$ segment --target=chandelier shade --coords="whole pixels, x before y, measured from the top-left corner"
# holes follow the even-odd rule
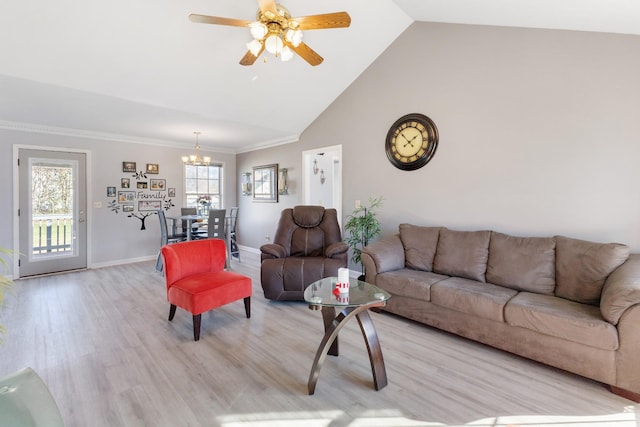
[[[185,164],[198,166],[203,165],[205,166],[210,164],[211,160],[211,156],[201,156],[200,151],[199,136],[201,132],[195,131],[193,132],[196,136],[195,154],[192,154],[188,156],[182,156],[182,162]]]

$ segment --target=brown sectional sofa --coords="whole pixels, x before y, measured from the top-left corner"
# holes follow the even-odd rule
[[[397,234],[370,244],[363,250],[362,259],[368,281],[392,293],[385,310],[498,348],[608,384],[612,391],[640,402],[640,254],[629,254],[628,246],[614,243],[604,244],[562,237],[516,237],[493,231],[456,231],[441,227],[424,227],[402,223]]]

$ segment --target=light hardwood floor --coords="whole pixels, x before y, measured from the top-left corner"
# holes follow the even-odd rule
[[[0,377],[26,366],[34,368],[48,385],[57,402],[67,427],[106,426],[211,426],[237,427],[270,426],[394,426],[459,425],[504,426],[512,424],[549,426],[581,420],[591,426],[636,426],[635,404],[608,392],[601,384],[388,314],[372,313],[384,354],[390,385],[379,391],[374,391],[367,353],[356,321],[346,326],[340,334],[341,356],[326,358],[314,396],[307,395],[307,381],[313,358],[323,333],[321,314],[302,303],[282,303],[265,300],[260,286],[258,258],[244,253],[241,263],[234,261],[231,268],[253,278],[252,317],[246,320],[242,300],[202,315],[201,341],[193,342],[191,315],[179,309],[173,322],[167,322],[168,310],[163,277],[154,271],[153,261],[17,281],[0,314],[0,322],[8,328],[0,348]]]

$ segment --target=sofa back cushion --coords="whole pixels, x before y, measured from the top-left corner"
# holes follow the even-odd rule
[[[556,282],[555,295],[563,298],[582,303],[595,305],[599,304],[602,288],[607,277],[629,257],[629,247],[623,244],[613,243],[604,244],[569,238],[561,236],[556,236]]]
[[[443,227],[426,227],[407,224],[399,224],[399,230],[400,238],[404,247],[405,255],[405,266],[412,269],[425,271],[429,272],[433,270],[433,263],[436,252],[440,231]]]
[[[555,286],[555,239],[551,237],[546,238],[538,237],[516,237],[492,231],[489,249],[489,256],[486,275],[486,280],[491,283],[518,290],[548,295],[553,295]]]
[[[488,254],[491,231],[458,231],[442,229],[438,241],[436,254],[434,260],[433,271],[440,274],[460,277],[485,282],[485,274],[487,266]]]

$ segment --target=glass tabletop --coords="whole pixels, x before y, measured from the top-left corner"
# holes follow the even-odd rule
[[[365,282],[350,278],[349,283],[349,292],[340,293],[334,292],[338,278],[336,277],[327,277],[311,284],[304,290],[304,298],[310,305],[325,306],[356,307],[382,301],[387,301],[391,296],[389,293],[374,285]]]

